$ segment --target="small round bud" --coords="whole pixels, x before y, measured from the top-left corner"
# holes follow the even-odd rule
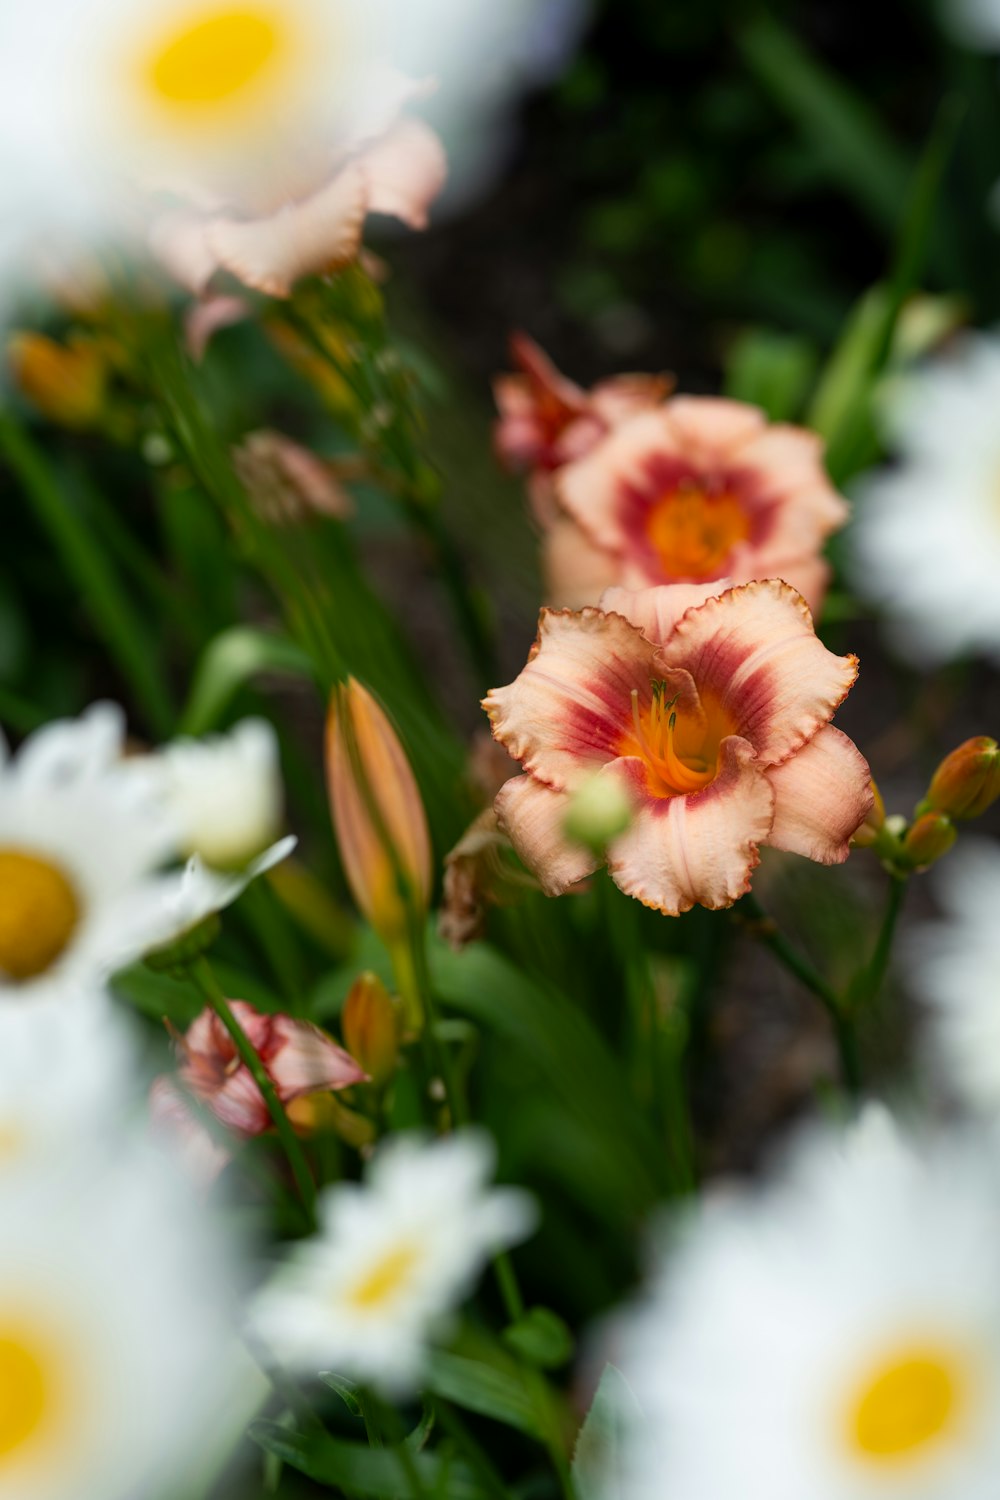
[[[585,782],[572,794],[563,824],[563,831],[568,838],[599,854],[603,852],[608,843],[626,831],[632,819],[632,802],[627,792],[618,780],[610,776],[598,773]]]
[[[935,772],[921,810],[942,812],[955,819],[966,820],[978,817],[1000,796],[1000,747],[992,737],[978,736],[969,739],[944,758]]]
[[[924,869],[948,852],[957,838],[957,830],[947,815],[939,812],[927,812],[918,818],[907,832],[902,844],[902,855],[907,865],[916,870]]]

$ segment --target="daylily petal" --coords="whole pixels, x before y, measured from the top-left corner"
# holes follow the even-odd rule
[[[630,828],[609,847],[609,871],[621,891],[668,915],[677,915],[698,904],[714,909],[730,906],[750,888],[751,875],[759,860],[758,846],[768,838],[773,816],[774,793],[750,743],[732,735],[720,747],[718,776],[703,791],[692,795],[663,798],[644,797],[637,807]],[[640,759],[623,759],[608,771],[624,776],[636,797],[645,792],[645,771]]]
[[[208,1189],[231,1159],[231,1154],[220,1142],[216,1141],[195,1114],[188,1097],[168,1075],[162,1075],[153,1080],[150,1091],[150,1117],[154,1128],[173,1140],[183,1165],[203,1188]]]
[[[359,160],[368,188],[368,211],[394,216],[415,230],[427,227],[429,206],[442,190],[447,174],[447,161],[442,143],[433,130],[421,120],[410,118],[400,121],[385,137],[366,149]]]
[[[615,557],[594,544],[583,530],[569,517],[560,514],[546,530],[542,539],[542,564],[547,586],[546,597],[553,608],[580,609],[599,600],[604,589],[614,582],[618,572]]]
[[[574,785],[599,766],[619,757],[621,741],[631,722],[631,691],[636,688],[647,699],[657,659],[656,650],[625,618],[588,608],[580,612],[541,610],[538,637],[527,665],[511,685],[491,691],[483,701],[496,737],[525,768],[559,790]]]
[[[193,303],[184,317],[185,343],[189,354],[196,363],[200,362],[214,334],[224,328],[237,324],[250,316],[250,305],[247,299],[239,296],[219,293]]]
[[[153,225],[149,238],[151,250],[173,279],[181,286],[196,296],[201,296],[218,267],[218,261],[206,238],[206,220],[203,214],[187,210],[178,210],[161,216]]]
[[[687,612],[660,653],[664,661],[690,670],[703,697],[712,694],[738,733],[751,742],[763,765],[780,762],[811,738],[846,696],[858,673],[856,656],[835,657],[816,637],[805,601],[784,582],[774,579],[739,586]]]
[[[605,590],[600,599],[600,609],[620,614],[642,630],[647,639],[656,644],[664,643],[670,638],[679,622],[688,611],[726,592],[733,584],[732,579],[724,578],[705,584],[677,584],[632,590],[614,586]]]
[[[830,578],[830,567],[821,556],[814,553],[792,558],[770,559],[754,558],[752,554],[745,556],[735,555],[731,562],[733,584],[755,581],[763,577],[780,579],[803,596],[812,614],[818,617]]]
[[[874,800],[868,763],[851,740],[834,726],[826,725],[793,755],[779,765],[771,767],[766,774],[775,792],[774,823],[767,842],[776,848],[802,855],[815,861],[830,864],[843,862],[849,854],[849,841],[871,809]]]
[[[563,833],[562,828],[569,801],[565,793],[555,791],[527,775],[512,777],[501,789],[494,804],[498,825],[508,836],[519,858],[538,878],[545,893],[551,896],[559,895],[598,868],[601,860],[582,846],[570,842]]]
[[[347,163],[323,188],[301,201],[286,203],[268,217],[245,220],[220,217],[210,222],[205,230],[208,246],[219,264],[248,286],[273,297],[288,297],[296,281],[305,275],[326,273],[354,258],[358,252],[368,200],[368,186],[364,171],[358,162]]]
[[[624,549],[628,540],[620,514],[620,492],[631,483],[641,484],[644,477],[644,465],[649,455],[671,450],[670,430],[665,407],[634,415],[610,432],[589,453],[564,467],[554,477],[556,494],[563,508],[586,532],[597,545],[617,555]]]
[[[718,463],[721,458],[730,457],[733,453],[766,428],[766,418],[759,408],[740,401],[725,398],[683,397],[673,399],[663,408],[676,439],[695,462]]]
[[[814,432],[786,424],[774,424],[740,445],[737,464],[768,473],[768,488],[776,495],[790,495],[794,492],[795,504],[790,513],[812,535],[813,545],[847,521],[850,511],[848,504],[834,489],[823,468],[823,442]]]
[[[354,1058],[314,1024],[285,1015],[273,1016],[273,1031],[270,1051],[266,1059],[267,1070],[283,1103],[303,1095],[320,1090],[338,1089],[366,1081],[367,1075]]]

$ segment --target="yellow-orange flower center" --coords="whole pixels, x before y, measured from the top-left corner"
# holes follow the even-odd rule
[[[645,764],[647,789],[654,797],[668,797],[698,792],[713,781],[717,773],[719,749],[722,739],[733,730],[721,713],[686,712],[679,706],[679,695],[669,697],[665,682],[653,680],[650,702],[645,706],[640,705],[638,689],[631,693],[632,727],[623,737],[618,753],[628,756],[638,756]]]
[[[392,1300],[408,1281],[422,1258],[422,1252],[419,1247],[410,1243],[403,1243],[390,1249],[374,1263],[348,1292],[345,1299],[348,1304],[359,1310],[367,1312],[376,1310]]]
[[[935,1348],[919,1348],[897,1352],[865,1376],[849,1404],[849,1438],[855,1454],[866,1460],[881,1463],[912,1458],[956,1426],[967,1403],[967,1382],[962,1362],[953,1351]]]
[[[660,497],[651,508],[646,525],[648,539],[660,562],[665,576],[700,581],[719,576],[733,548],[749,536],[750,518],[741,500],[731,493],[710,494],[695,483],[685,482]]]
[[[75,888],[67,874],[50,861],[18,849],[0,848],[0,976],[19,982],[35,978],[46,971],[61,955],[69,943],[80,919],[80,906]]]
[[[283,64],[291,42],[291,32],[277,4],[236,7],[208,7],[198,15],[187,12],[184,25],[160,35],[148,52],[143,72],[149,91],[155,100],[176,112],[231,103],[244,93],[252,90]]]
[[[6,1461],[18,1455],[33,1438],[40,1435],[48,1417],[52,1416],[53,1388],[51,1351],[29,1330],[0,1327],[0,1474]]]

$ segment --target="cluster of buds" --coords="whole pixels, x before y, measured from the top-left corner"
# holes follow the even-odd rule
[[[887,817],[881,796],[875,787],[875,806],[853,840],[856,845],[871,848],[893,873],[902,875],[925,870],[950,850],[959,835],[955,824],[980,817],[1000,796],[1000,747],[992,737],[976,736],[964,742],[942,760],[933,776],[925,796],[917,805],[911,822],[899,816]]]

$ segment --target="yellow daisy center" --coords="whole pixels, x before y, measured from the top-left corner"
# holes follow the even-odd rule
[[[647,538],[660,561],[665,576],[700,581],[718,577],[735,545],[749,537],[750,519],[740,499],[732,493],[711,494],[693,483],[683,483],[659,498],[650,510],[646,524]]]
[[[0,1326],[0,1474],[6,1461],[17,1454],[38,1434],[52,1413],[54,1395],[51,1352],[32,1332]]]
[[[172,29],[161,35],[146,56],[143,72],[149,91],[157,102],[179,112],[227,104],[267,81],[268,75],[279,70],[291,49],[292,32],[278,5],[209,7],[188,17],[181,29]]]
[[[15,981],[30,980],[44,973],[59,957],[68,945],[80,919],[80,907],[75,887],[64,871],[47,860],[21,850],[0,847],[0,975]]]
[[[929,1347],[900,1351],[866,1374],[849,1405],[849,1435],[854,1453],[868,1461],[885,1462],[910,1458],[953,1429],[962,1416],[968,1396],[964,1367],[953,1351]]]
[[[421,1250],[413,1244],[404,1243],[389,1250],[377,1259],[374,1263],[347,1293],[346,1300],[349,1305],[362,1311],[373,1311],[392,1300],[405,1285],[422,1258]]]

